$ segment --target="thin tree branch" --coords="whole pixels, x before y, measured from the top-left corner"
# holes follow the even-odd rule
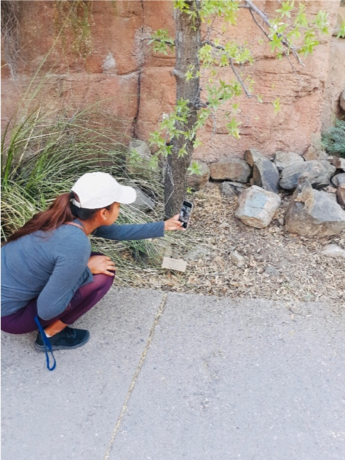
[[[154,41],[158,42],[163,43],[168,46],[173,47],[175,47],[175,42],[171,43],[173,42],[167,40],[154,38],[150,37],[144,37],[140,38],[140,41],[149,40],[151,40],[153,43]]]
[[[257,20],[254,14],[252,9],[250,7],[250,13],[254,21],[264,34],[268,39],[270,41],[272,41],[270,37],[269,38],[269,34],[266,31]]]
[[[233,62],[233,58],[229,58],[229,62],[234,74],[241,85],[242,88],[248,98],[250,98],[255,97],[251,94],[250,94],[247,88],[237,71]]]
[[[256,12],[263,20],[269,27],[271,27],[270,23],[267,17],[252,1],[253,0],[244,0],[250,10]]]
[[[240,76],[237,71],[232,57],[228,57],[229,62],[235,76],[239,83],[240,83],[243,90],[248,98],[254,97],[248,90],[245,84]],[[208,44],[213,47],[220,50],[225,51],[225,49],[223,46],[214,44],[214,43],[208,40],[205,41],[201,43],[203,44],[201,45]]]
[[[265,14],[251,1],[253,0],[244,0],[246,3],[249,9],[253,19],[258,26],[269,40],[269,41],[273,41],[272,40],[269,36],[269,35],[257,20],[254,14],[254,12],[260,17],[262,18],[265,23],[268,27],[272,28],[272,26],[269,20]],[[277,34],[278,38],[282,38],[281,43],[287,48],[291,50],[294,56],[301,66],[304,66],[304,64],[302,60],[301,60],[295,47],[291,45],[287,39],[281,34]]]

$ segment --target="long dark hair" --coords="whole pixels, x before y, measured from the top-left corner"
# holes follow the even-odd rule
[[[47,210],[37,213],[22,227],[12,234],[7,240],[5,244],[12,242],[24,236],[40,230],[46,232],[53,230],[68,222],[70,222],[77,218],[84,220],[92,219],[96,212],[104,208],[94,209],[90,209],[80,208],[71,203],[72,198],[79,201],[78,197],[74,192],[70,192],[58,196]],[[105,209],[110,210],[112,205],[105,207]]]

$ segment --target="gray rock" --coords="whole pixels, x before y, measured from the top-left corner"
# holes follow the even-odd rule
[[[312,161],[327,160],[329,156],[326,152],[319,147],[312,145],[311,145],[303,156],[306,161]]]
[[[342,208],[345,209],[345,184],[341,184],[337,189],[336,194],[337,201]]]
[[[319,161],[325,168],[328,172],[330,176],[330,178],[334,175],[336,171],[336,167],[327,160],[319,160]]]
[[[282,172],[282,177],[280,181],[280,186],[284,189],[289,190],[293,190],[297,187],[298,179],[302,176],[307,176],[310,182],[313,186],[317,188],[321,188],[326,186],[330,184],[330,178],[332,174],[329,168],[325,165],[319,161],[305,161],[304,163],[300,163],[286,167]]]
[[[345,171],[345,158],[334,157],[332,163],[336,168],[336,169],[340,169],[344,171]]]
[[[187,177],[187,186],[192,188],[194,190],[199,190],[205,187],[206,183],[209,181],[210,175],[210,170],[207,164],[204,162],[198,160],[194,160],[192,161],[198,164],[200,168],[201,174],[189,174]]]
[[[278,193],[279,175],[278,171],[277,166],[268,159],[264,158],[258,158],[255,162],[253,168],[253,181],[255,185],[271,192]]]
[[[296,153],[292,152],[287,152],[279,151],[275,153],[274,163],[276,164],[278,171],[281,171],[287,167],[297,163],[303,163],[304,161],[303,157],[302,157]]]
[[[234,251],[230,254],[230,258],[232,262],[236,265],[240,267],[244,265],[245,265],[246,261],[245,257],[244,257],[236,251]]]
[[[345,229],[345,213],[339,205],[332,199],[328,193],[313,189],[307,177],[301,177],[285,214],[285,227],[287,231],[307,236],[317,236],[321,237],[325,236],[336,235]]]
[[[253,148],[249,149],[244,152],[244,158],[247,163],[252,167],[253,167],[255,163],[259,160],[265,160],[263,159],[269,160],[269,159],[257,150]]]
[[[131,139],[129,144],[129,148],[130,150],[134,150],[137,155],[141,158],[146,160],[150,160],[151,156],[150,149],[147,143],[141,140],[137,139]]]
[[[209,166],[212,179],[219,180],[230,180],[239,182],[246,183],[251,173],[251,170],[247,163],[244,160],[236,158],[229,158],[229,159],[218,161],[220,162],[210,164]]]
[[[341,173],[332,177],[331,181],[334,186],[337,187],[343,184],[345,184],[345,173]]]
[[[247,187],[244,184],[236,182],[224,181],[221,186],[221,191],[223,195],[230,198],[231,197],[235,195],[239,196]]]
[[[198,245],[196,245],[184,255],[183,259],[187,261],[191,261],[195,260],[204,259],[210,256],[210,249],[206,247]]]
[[[231,198],[237,195],[234,187],[230,185],[230,183],[226,181],[222,183],[221,188],[221,194],[227,198]]]
[[[276,277],[280,276],[280,272],[274,267],[270,265],[268,265],[264,273],[272,277]]]
[[[137,198],[136,200],[131,206],[143,212],[146,212],[154,209],[156,205],[154,201],[144,193],[138,187],[134,187],[137,193]]]
[[[329,196],[336,202],[337,202],[336,194],[337,190],[337,188],[333,187],[330,185],[323,189],[324,192],[328,193]]]
[[[345,258],[345,250],[342,249],[342,248],[335,244],[330,244],[326,246],[325,247],[321,253],[328,256],[338,258]]]
[[[243,192],[239,198],[239,207],[234,215],[247,225],[257,228],[263,228],[269,225],[276,211],[279,207],[281,203],[281,199],[280,196],[272,192],[265,190],[254,185]]]
[[[131,139],[129,144],[129,148],[131,153],[127,160],[127,169],[130,174],[139,174],[143,177],[150,178],[154,177],[157,173],[150,167],[149,163],[151,159],[151,154],[150,149],[147,143],[138,139]]]
[[[255,149],[250,149],[245,151],[244,156],[245,159],[248,164],[253,167],[253,176],[250,181],[251,185],[255,185],[269,191],[276,193],[278,192],[279,173],[275,164],[257,150]]]

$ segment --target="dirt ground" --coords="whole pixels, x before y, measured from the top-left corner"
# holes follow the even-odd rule
[[[222,196],[218,184],[209,183],[205,189],[194,194],[191,199],[194,205],[190,227],[181,237],[181,244],[173,244],[169,256],[186,260],[188,264],[186,272],[173,272],[162,269],[144,269],[134,275],[130,284],[136,287],[146,287],[186,293],[196,293],[234,298],[261,298],[291,302],[291,306],[297,301],[323,301],[333,307],[345,307],[345,259],[338,259],[320,254],[323,247],[331,243],[336,244],[345,249],[345,236],[344,232],[339,236],[323,238],[308,238],[285,232],[283,224],[284,213],[291,197],[282,195],[282,204],[269,227],[262,229],[248,227],[234,216],[238,200],[237,196],[230,198]],[[246,259],[244,265],[238,266],[230,257],[235,250]]]

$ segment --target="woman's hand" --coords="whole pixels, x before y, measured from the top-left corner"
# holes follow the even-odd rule
[[[90,270],[92,274],[105,274],[110,276],[114,276],[115,274],[114,272],[116,269],[114,262],[108,257],[103,255],[94,255],[96,256],[91,256],[89,260],[87,265]]]
[[[164,222],[164,230],[168,231],[181,230],[185,230],[182,226],[182,222],[179,221],[179,214],[178,214],[173,217],[169,219]]]

